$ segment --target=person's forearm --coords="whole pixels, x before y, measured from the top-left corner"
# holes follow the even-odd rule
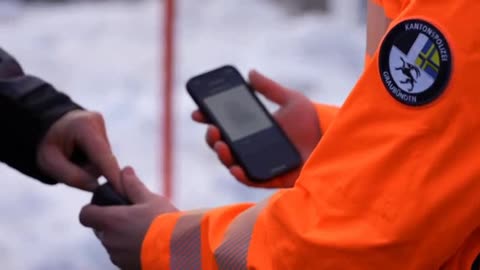
[[[68,112],[77,109],[82,109],[78,105],[71,101],[69,97],[55,90],[54,87],[38,78],[31,76],[25,74],[19,64],[10,56],[5,52],[0,49],[0,123],[3,127],[0,136],[0,160],[4,162],[25,174],[38,179],[46,183],[56,183],[53,180],[43,174],[39,169],[36,163],[36,150],[39,143],[50,126],[63,115]]]

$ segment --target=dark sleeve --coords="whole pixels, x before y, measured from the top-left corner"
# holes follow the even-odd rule
[[[0,48],[0,127],[0,160],[19,171],[27,175],[49,184],[55,184],[56,181],[43,174],[37,165],[36,160],[37,147],[48,129],[52,124],[67,112],[77,109],[82,109],[77,104],[73,103],[69,97],[55,90],[54,87],[40,79],[32,76],[26,75],[15,59],[14,59]]]

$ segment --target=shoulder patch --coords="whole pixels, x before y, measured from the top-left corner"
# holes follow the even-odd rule
[[[404,21],[395,26],[386,36],[381,46],[379,58],[380,76],[387,90],[395,99],[404,104],[412,106],[419,106],[429,104],[441,96],[448,84],[450,78],[452,66],[452,59],[449,45],[444,35],[434,25],[422,20],[415,19]]]

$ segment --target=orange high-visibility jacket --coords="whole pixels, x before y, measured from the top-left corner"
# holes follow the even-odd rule
[[[480,0],[384,0],[379,2],[393,21],[387,33],[349,97],[337,114],[330,108],[319,106],[319,116],[324,132],[323,137],[304,167],[294,188],[284,189],[259,204],[241,204],[215,209],[161,215],[155,219],[148,231],[142,247],[142,265],[144,270],[173,269],[362,269],[414,270],[437,269],[470,269],[480,251],[480,80]]]

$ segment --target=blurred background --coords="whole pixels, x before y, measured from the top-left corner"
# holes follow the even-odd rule
[[[190,112],[196,108],[185,90],[184,84],[190,77],[225,64],[235,65],[245,74],[254,67],[289,87],[300,90],[316,101],[340,105],[353,87],[363,68],[365,36],[364,23],[365,2],[361,0],[247,0],[237,1],[215,0],[177,0],[175,57],[174,104],[175,141],[174,148],[174,202],[182,209],[211,207],[242,201],[257,201],[269,195],[272,191],[250,189],[238,184],[220,164],[204,142],[205,127],[190,121]],[[162,194],[161,166],[163,53],[163,1],[135,0],[114,1],[46,0],[0,0],[0,46],[15,56],[27,71],[50,82],[87,108],[101,112],[105,116],[112,145],[122,165],[132,165],[145,183],[154,190]],[[115,269],[92,232],[78,225],[78,214],[81,207],[89,202],[92,195],[60,186],[46,186],[25,177],[0,164],[1,185],[0,192],[0,267],[4,269],[27,270],[104,270]]]

